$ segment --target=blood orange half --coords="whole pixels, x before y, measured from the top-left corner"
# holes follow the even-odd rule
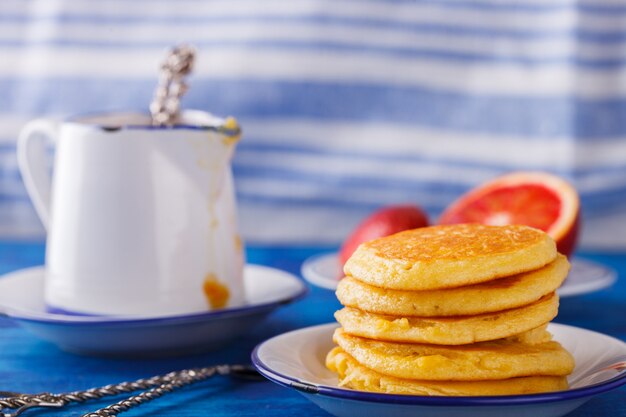
[[[541,172],[515,172],[492,180],[470,191],[451,204],[444,212],[439,220],[439,224],[470,223],[479,223],[493,225],[522,224],[537,228],[546,232],[557,242],[558,251],[570,257],[577,242],[580,207],[578,193],[568,182],[557,176]]]

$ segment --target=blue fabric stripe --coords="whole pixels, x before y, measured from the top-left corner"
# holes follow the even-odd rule
[[[313,174],[289,169],[245,166],[240,164],[233,164],[233,171],[236,177],[255,179],[259,180],[264,179],[280,180],[297,183],[306,183],[318,185],[320,189],[326,189],[327,185],[332,185],[334,190],[343,189],[362,189],[381,188],[387,190],[410,190],[428,193],[432,192],[437,194],[450,193],[454,195],[458,195],[467,189],[467,185],[461,185],[443,181],[432,181],[416,180],[408,178],[404,179],[391,179],[378,177],[374,174],[366,177],[362,176],[357,177],[345,175],[340,177],[323,172]]]
[[[384,85],[242,80],[224,80],[196,79],[191,81],[193,87],[185,101],[185,107],[204,109],[210,102],[211,110],[217,114],[236,114],[243,121],[248,117],[310,118],[322,120],[386,122],[425,127],[469,134],[487,134],[524,137],[535,140],[567,138],[590,140],[625,136],[626,98],[603,100],[589,100],[568,96],[529,97],[492,95],[470,95],[427,88]],[[0,112],[29,115],[48,114],[73,114],[88,109],[117,110],[123,104],[117,101],[117,91],[124,91],[124,97],[135,97],[135,103],[124,102],[124,106],[140,108],[148,105],[155,82],[144,80],[92,80],[70,79],[19,80],[0,79],[0,90],[7,99],[0,101]]]
[[[618,212],[622,214],[626,213],[626,186],[622,186],[610,191],[605,191],[580,194],[583,215],[595,215],[609,213],[616,213]]]
[[[21,204],[26,203],[32,204],[30,198],[26,195],[9,194],[5,193],[0,190],[0,203],[17,203]]]
[[[515,64],[527,67],[540,67],[560,65],[568,65],[588,69],[603,70],[619,68],[626,65],[626,57],[592,58],[587,58],[569,54],[562,54],[544,57],[530,57],[509,52],[503,52],[496,50],[488,53],[466,52],[426,48],[397,47],[385,46],[370,46],[340,42],[285,40],[257,41],[251,40],[226,40],[214,41],[199,39],[188,39],[187,42],[193,43],[197,48],[224,47],[260,50],[316,51],[322,53],[329,51],[377,55],[381,57],[388,56],[408,58],[422,58],[461,63],[488,63],[494,65],[506,65]],[[77,47],[100,48],[109,48],[129,50],[141,50],[145,48],[169,48],[170,41],[144,41],[128,43],[128,41],[99,41],[75,39],[50,39],[38,41],[18,40],[0,40],[0,47],[21,49],[31,47],[57,47],[68,48]]]
[[[392,202],[388,201],[382,201],[379,203],[365,203],[326,197],[322,198],[317,197],[313,199],[289,196],[279,197],[270,197],[238,192],[237,199],[240,204],[269,207],[284,210],[307,208],[313,208],[329,210],[352,210],[367,211],[361,218],[375,210],[388,204],[401,203],[412,203],[420,205],[428,214],[434,224],[447,205],[431,204],[417,201],[408,194],[406,199]],[[587,201],[583,201],[583,209],[582,213],[583,219],[612,214],[623,214],[626,209],[626,202],[622,194],[617,198],[613,198],[606,196],[599,201],[595,201],[592,197]]]
[[[5,168],[1,170],[0,171],[0,181],[13,181],[17,182],[22,183],[22,178],[20,173],[19,170],[15,169],[9,169]]]
[[[464,159],[443,156],[430,158],[422,155],[415,155],[380,153],[357,150],[346,151],[342,150],[330,150],[323,147],[316,147],[296,144],[293,139],[286,137],[281,141],[276,140],[282,144],[268,144],[255,141],[253,132],[249,136],[245,136],[243,141],[238,144],[238,155],[243,152],[274,153],[285,153],[286,158],[294,154],[316,156],[327,158],[342,158],[354,160],[398,162],[407,162],[419,164],[434,164],[459,168],[480,169],[489,174],[495,176],[511,169],[511,165],[506,163],[497,163],[475,162],[468,158]],[[580,167],[574,166],[565,170],[545,166],[543,170],[548,170],[553,173],[565,177],[582,177],[586,175],[599,174],[615,175],[623,172],[626,176],[626,161],[617,165],[609,165],[604,162],[601,166],[587,167]],[[530,169],[537,167],[527,163],[525,168]],[[524,169],[523,165],[517,169]],[[237,153],[234,159],[237,160]]]
[[[307,208],[350,209],[362,209],[373,210],[390,203],[388,202],[373,203],[359,202],[346,199],[318,196],[307,198],[292,196],[274,197],[238,192],[237,199],[240,204],[260,204],[266,206],[279,208],[282,210],[288,210],[291,208],[299,208],[303,207]],[[431,214],[440,213],[444,207],[436,205],[436,206],[423,205],[423,208]],[[412,201],[409,199],[402,201],[404,203]]]
[[[68,15],[68,14],[29,16],[5,13],[0,15],[0,23],[22,23],[27,24],[38,23],[54,23],[58,24],[87,23],[97,25],[115,25],[120,24],[138,26],[144,24],[209,25],[214,23],[227,24],[258,21],[276,23],[325,24],[329,25],[407,31],[414,33],[434,33],[459,36],[473,36],[477,37],[523,39],[527,40],[566,39],[575,39],[581,41],[604,43],[611,43],[622,42],[626,40],[626,31],[620,30],[591,30],[577,27],[573,29],[540,29],[532,30],[510,29],[490,29],[486,23],[486,27],[465,26],[457,24],[399,22],[381,18],[341,17],[310,13],[305,16],[252,15],[248,16],[217,15],[171,16],[110,16],[88,15]]]
[[[304,183],[318,185],[321,190],[326,189],[327,184],[335,186],[333,190],[350,188],[367,190],[377,188],[402,191],[426,193],[431,192],[439,197],[448,194],[456,197],[469,190],[471,186],[464,184],[457,184],[444,181],[431,181],[420,179],[392,179],[376,177],[349,177],[345,176],[339,177],[321,172],[313,174],[289,169],[241,166],[235,163],[234,168],[235,177],[243,179],[247,178],[255,180],[278,180],[300,184]],[[583,198],[626,198],[626,185],[603,190],[580,193]]]
[[[287,210],[291,207],[307,207],[314,208],[318,207],[337,208],[364,208],[372,210],[385,205],[396,203],[415,203],[425,208],[434,219],[446,208],[447,204],[435,204],[431,202],[417,201],[413,192],[407,189],[406,198],[389,201],[381,201],[377,203],[360,202],[335,196],[318,195],[309,197],[289,196],[268,196],[260,194],[237,192],[237,199],[240,204],[261,204],[283,210]],[[591,217],[603,215],[610,213],[622,213],[626,207],[625,201],[626,189],[621,189],[617,195],[610,193],[581,195],[582,211],[584,217]],[[449,203],[455,199],[451,197]]]
[[[16,143],[13,141],[17,138],[11,138],[11,142],[6,137],[4,138],[0,138],[0,153],[12,153],[16,151]]]

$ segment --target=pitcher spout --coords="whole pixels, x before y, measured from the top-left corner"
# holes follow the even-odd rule
[[[230,172],[230,164],[237,144],[241,136],[241,128],[235,119],[231,117],[221,119],[207,113],[196,111],[186,111],[181,114],[181,120],[172,129],[188,130],[178,138],[164,138],[159,141],[159,153],[173,165],[180,174],[186,176],[190,182],[196,186],[202,194],[207,194],[213,198],[217,198],[223,186],[225,173]]]

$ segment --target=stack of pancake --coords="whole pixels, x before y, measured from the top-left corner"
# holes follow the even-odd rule
[[[557,253],[554,241],[542,231],[524,226],[493,226],[462,224],[415,229],[365,243],[358,248],[344,267],[345,277],[339,283],[337,295],[344,308],[334,315],[342,327],[336,330],[333,339],[337,345],[327,356],[326,366],[339,375],[340,385],[366,391],[420,395],[510,395],[567,389],[566,376],[574,370],[574,359],[546,330],[547,323],[557,315],[559,301],[555,292],[567,275],[570,265],[565,257]]]

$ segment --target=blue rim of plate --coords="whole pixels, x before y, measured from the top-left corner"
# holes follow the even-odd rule
[[[155,325],[167,323],[198,321],[204,321],[208,319],[220,319],[253,314],[272,309],[295,302],[302,299],[308,294],[309,290],[303,282],[292,274],[286,271],[276,269],[276,270],[288,275],[295,281],[297,281],[300,287],[297,292],[282,299],[263,303],[239,307],[228,308],[219,310],[183,315],[137,318],[126,317],[103,319],[103,316],[71,316],[76,320],[67,320],[68,316],[59,314],[47,314],[51,316],[59,316],[58,318],[36,317],[32,317],[17,309],[8,309],[6,313],[0,314],[16,320],[37,323],[48,323],[57,325],[72,326],[88,325],[93,326],[134,325]],[[263,265],[254,265],[255,267],[266,268],[271,268]],[[41,267],[33,267],[22,270],[35,269]]]
[[[435,406],[504,406],[525,405],[547,403],[579,399],[594,396],[617,388],[626,384],[626,372],[600,383],[570,390],[535,394],[498,396],[461,396],[457,397],[443,396],[425,396],[390,394],[377,393],[345,389],[313,384],[276,372],[265,365],[258,355],[258,351],[265,341],[255,347],[251,355],[251,361],[260,374],[269,380],[279,385],[299,391],[306,394],[315,394],[342,399],[368,402],[410,405]]]

